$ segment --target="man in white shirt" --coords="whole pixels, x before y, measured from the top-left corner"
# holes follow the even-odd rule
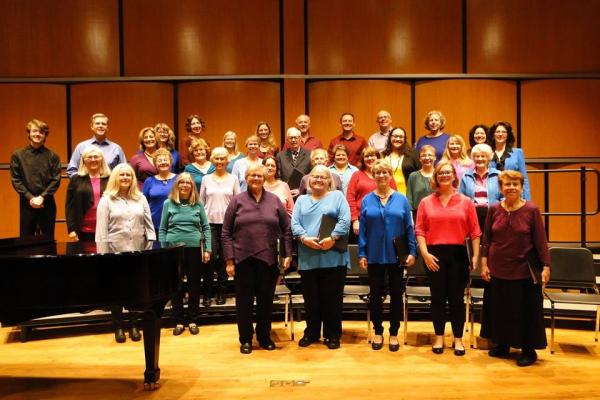
[[[368,141],[368,145],[375,148],[378,152],[382,153],[386,148],[388,142],[389,136],[393,129],[391,116],[389,112],[385,110],[382,110],[377,113],[377,117],[376,121],[379,126],[379,131],[371,135]]]

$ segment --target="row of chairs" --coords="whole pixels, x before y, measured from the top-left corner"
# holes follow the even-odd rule
[[[551,272],[551,280],[544,291],[544,295],[550,305],[551,331],[550,351],[554,354],[555,338],[555,322],[557,315],[557,305],[564,304],[595,307],[595,339],[597,343],[600,324],[600,295],[596,282],[593,260],[593,256],[590,250],[585,248],[570,248],[554,247],[549,250],[552,259]],[[413,267],[406,269],[406,281],[404,297],[404,318],[403,331],[404,343],[407,344],[409,315],[412,305],[419,305],[421,309],[429,304],[431,297],[429,286],[418,285],[426,278],[425,266],[420,256]],[[366,272],[361,269],[358,264],[358,250],[357,245],[348,245],[351,267],[344,290],[344,297],[359,299],[357,304],[366,310],[367,336],[369,342],[372,336],[370,314],[368,305],[370,292],[369,287],[366,283]],[[471,278],[465,294],[465,300],[467,308],[467,320],[466,327],[470,334],[471,347],[475,345],[474,328],[475,313],[481,310],[483,302],[483,289],[478,285],[481,281],[479,267],[471,274]],[[291,336],[294,340],[292,294],[285,281],[276,287],[276,295],[283,299],[285,306],[285,322],[286,326],[290,325]]]

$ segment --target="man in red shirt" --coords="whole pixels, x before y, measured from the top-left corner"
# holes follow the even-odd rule
[[[354,114],[346,112],[341,115],[340,122],[342,133],[331,140],[328,149],[329,157],[330,161],[334,159],[333,148],[338,144],[344,144],[349,151],[348,159],[349,157],[349,163],[356,166],[360,158],[361,152],[367,145],[365,139],[354,132],[355,123],[354,120]]]
[[[305,114],[301,114],[296,118],[295,122],[296,128],[300,131],[301,135],[300,140],[300,147],[310,152],[311,151],[318,148],[323,148],[321,141],[310,133],[311,121],[309,116]],[[288,145],[287,140],[282,150],[288,150]]]

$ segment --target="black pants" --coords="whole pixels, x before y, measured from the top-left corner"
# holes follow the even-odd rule
[[[123,306],[110,306],[111,316],[115,329],[123,329],[124,327]],[[141,319],[141,312],[129,311],[128,316],[129,314],[129,320],[132,326],[139,326]]]
[[[385,292],[385,279],[386,271],[388,276],[390,300],[390,335],[396,336],[400,326],[400,322],[403,316],[403,303],[404,281],[403,277],[404,267],[397,264],[368,264],[368,274],[370,290],[370,300],[369,305],[372,317],[374,330],[376,335],[383,335],[383,300],[382,298]]]
[[[20,236],[31,236],[40,234],[54,238],[55,231],[56,207],[54,197],[46,197],[44,201],[44,207],[39,209],[33,208],[29,205],[29,201],[24,197],[20,197]]]
[[[181,267],[181,277],[182,281],[178,290],[171,301],[172,305],[173,315],[177,324],[192,323],[198,323],[200,294],[201,288],[201,281],[204,270],[208,269],[206,264],[202,264],[202,256],[200,247],[185,247]],[[187,276],[187,292],[189,293],[188,306],[188,312],[187,321],[184,315],[183,300],[186,292],[183,280],[183,276]]]
[[[222,224],[210,224],[211,232],[211,240],[212,248],[211,259],[208,264],[208,268],[205,268],[203,272],[203,295],[206,297],[211,297],[213,283],[215,272],[217,276],[217,286],[216,293],[221,294],[225,293],[227,285],[228,276],[226,271],[221,241]]]
[[[256,297],[256,335],[259,342],[264,343],[270,340],[271,324],[274,294],[276,284],[279,271],[276,265],[268,265],[262,261],[252,258],[243,261],[235,266],[235,279],[236,301],[237,323],[240,343],[251,343],[254,331],[252,314],[253,310],[254,297]]]
[[[464,291],[468,282],[469,274],[468,259],[466,248],[462,245],[432,245],[428,247],[428,251],[439,259],[438,263],[441,268],[437,271],[433,272],[426,268],[431,290],[431,305],[432,319],[436,336],[443,335],[446,321],[446,302],[448,305],[453,334],[455,338],[462,338],[465,319]]]
[[[302,293],[303,295],[306,314],[306,327],[304,335],[314,340],[320,339],[322,325],[324,338],[328,339],[339,340],[342,333],[342,317],[343,293],[346,271],[346,266],[340,266],[329,268],[320,268],[299,271],[301,278]]]

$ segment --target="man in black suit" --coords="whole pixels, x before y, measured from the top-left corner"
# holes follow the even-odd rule
[[[299,129],[295,127],[290,127],[286,133],[286,137],[287,149],[282,151],[277,154],[276,158],[281,179],[289,184],[293,198],[297,196],[299,184],[302,177],[310,172],[311,168],[310,157],[310,151],[303,149],[300,145],[300,141],[301,133]]]

